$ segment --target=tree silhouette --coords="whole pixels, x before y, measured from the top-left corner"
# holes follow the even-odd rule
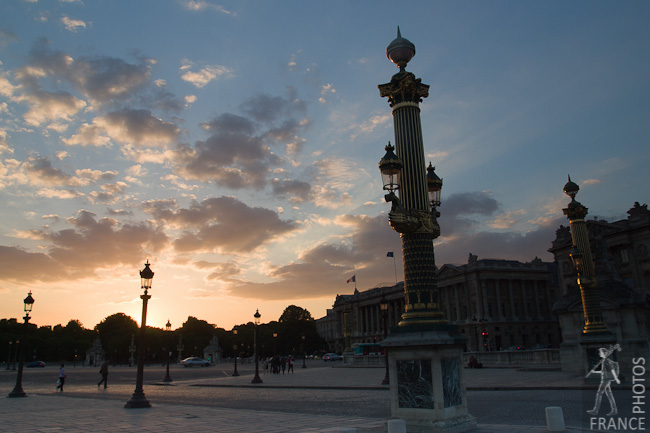
[[[132,335],[138,335],[138,326],[136,321],[132,318],[123,313],[117,313],[107,317],[101,322],[95,326],[95,330],[99,333],[99,337],[103,348],[106,352],[106,356],[113,363],[127,363],[129,358],[129,347]]]

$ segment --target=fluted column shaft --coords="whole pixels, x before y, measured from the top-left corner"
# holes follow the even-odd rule
[[[583,266],[582,271],[577,281],[580,288],[585,323],[582,333],[587,334],[609,332],[603,321],[602,314],[594,265],[591,252],[586,224],[584,219],[587,214],[588,209],[578,202],[573,199],[568,208],[563,209],[564,214],[569,218],[573,245],[579,249],[583,257]]]

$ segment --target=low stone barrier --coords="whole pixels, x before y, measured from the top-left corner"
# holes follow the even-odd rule
[[[499,351],[489,352],[467,352],[463,353],[465,366],[472,356],[485,367],[494,366],[520,366],[543,365],[560,364],[560,354],[559,349],[542,349],[538,350]]]

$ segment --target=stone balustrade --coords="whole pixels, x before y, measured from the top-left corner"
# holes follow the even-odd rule
[[[484,367],[511,366],[524,366],[560,364],[560,354],[559,349],[541,349],[539,350],[496,351],[490,352],[466,352],[463,354],[465,366],[467,365],[471,356],[474,356],[478,362],[483,364]]]

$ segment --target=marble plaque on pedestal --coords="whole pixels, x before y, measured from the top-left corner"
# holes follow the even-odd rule
[[[400,408],[434,409],[433,392],[433,388],[431,360],[427,359],[417,359],[419,360],[397,361],[398,404]]]
[[[441,364],[443,383],[443,392],[444,406],[445,408],[450,407],[462,405],[462,395],[459,372],[459,362],[458,358],[441,359]]]

